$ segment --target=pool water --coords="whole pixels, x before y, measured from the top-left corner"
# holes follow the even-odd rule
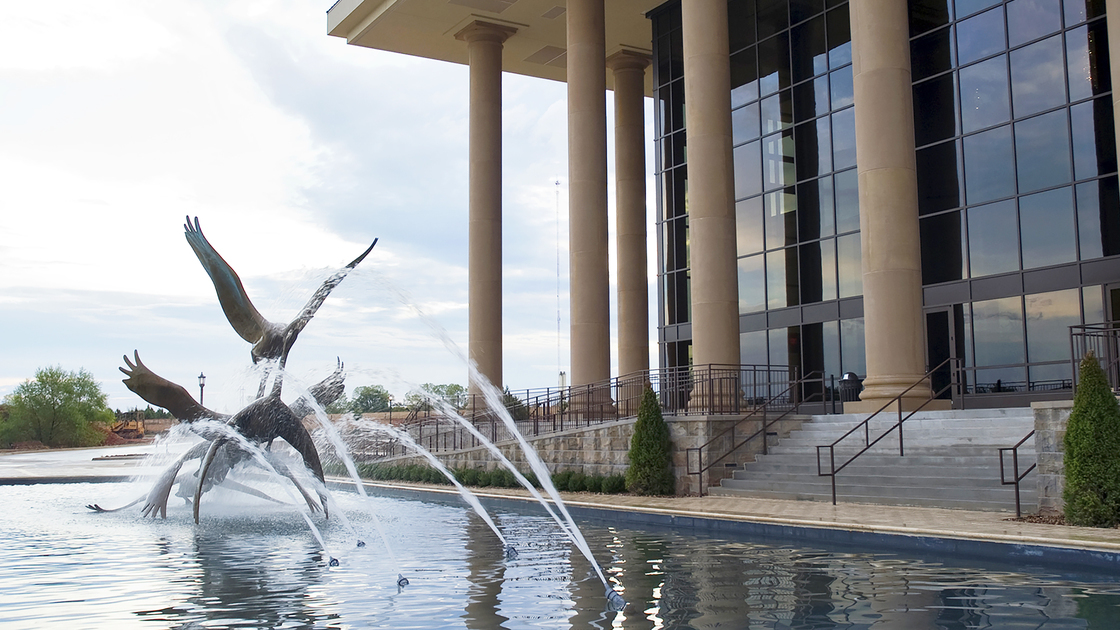
[[[731,539],[666,529],[638,530],[591,520],[580,525],[602,567],[630,603],[622,612],[607,611],[601,581],[544,513],[496,511],[495,521],[520,554],[507,561],[495,534],[464,506],[335,493],[350,523],[314,516],[330,551],[325,553],[295,509],[218,490],[205,497],[201,525],[194,525],[190,507],[173,496],[167,520],[141,519],[138,508],[98,515],[83,508],[84,504],[121,505],[147,490],[138,484],[64,484],[0,487],[0,628],[33,628],[579,628],[1011,629],[1120,628],[1120,576],[1078,574],[886,553],[801,547],[779,541]],[[390,547],[380,540],[371,512],[378,516]],[[397,573],[407,576],[411,584],[398,588]],[[337,567],[327,566],[330,556],[340,559]]]

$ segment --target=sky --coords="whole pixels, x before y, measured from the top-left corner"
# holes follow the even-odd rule
[[[0,3],[0,397],[45,366],[88,370],[101,384],[112,408],[145,407],[121,382],[122,356],[137,351],[149,369],[197,394],[197,376],[206,373],[205,405],[232,413],[256,392],[248,346],[225,320],[208,277],[183,237],[184,217],[197,217],[209,241],[239,274],[254,304],[269,321],[288,323],[324,279],[380,239],[370,256],[337,287],[295,344],[287,364],[295,384],[313,384],[345,362],[348,388],[379,383],[400,399],[417,383],[467,383],[467,368],[440,336],[467,351],[467,204],[468,70],[463,66],[355,47],[326,34],[326,3],[288,0],[166,0],[161,2],[62,0],[49,3]],[[511,390],[554,386],[569,364],[566,89],[563,83],[505,74],[503,88],[503,259],[504,375]],[[615,316],[614,189],[609,188],[612,320]],[[647,172],[652,173],[652,108],[647,98]],[[608,136],[609,180],[613,180],[613,141]],[[650,279],[655,251],[650,228]],[[612,373],[617,369],[617,349],[612,343]],[[650,218],[654,187],[647,181]],[[608,131],[614,127],[607,93]]]

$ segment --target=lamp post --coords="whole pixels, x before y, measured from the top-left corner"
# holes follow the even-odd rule
[[[203,406],[204,394],[204,389],[206,378],[204,374],[201,371],[198,377],[198,382],[200,390],[200,395],[199,404]]]
[[[389,423],[391,426],[392,422],[393,397],[393,396],[390,394],[389,396],[388,394],[389,412]]]

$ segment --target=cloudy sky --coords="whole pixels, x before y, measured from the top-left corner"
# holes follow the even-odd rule
[[[466,383],[466,367],[440,342],[429,321],[465,349],[467,342],[467,68],[360,48],[326,35],[326,2],[283,0],[167,0],[163,2],[60,0],[51,3],[7,2],[0,5],[0,396],[47,365],[90,370],[102,384],[115,409],[145,404],[120,383],[121,356],[136,349],[150,369],[197,392],[197,374],[207,373],[206,405],[232,412],[254,387],[248,347],[224,320],[209,279],[182,236],[184,216],[198,216],[209,240],[239,274],[260,312],[273,321],[288,322],[323,279],[380,238],[370,257],[337,288],[299,339],[288,365],[297,377],[313,383],[331,371],[337,356],[347,363],[349,387],[379,382],[401,397],[412,383]],[[512,388],[555,386],[558,370],[568,370],[568,292],[565,87],[561,83],[504,75],[504,318],[506,384]],[[647,138],[653,134],[647,102]]]

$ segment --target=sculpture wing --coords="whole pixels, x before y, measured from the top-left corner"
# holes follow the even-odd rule
[[[324,408],[337,400],[344,392],[344,383],[343,364],[339,358],[337,368],[331,375],[308,390],[318,407]],[[314,412],[312,405],[306,397],[301,397],[289,407],[297,418],[302,418]]]
[[[379,239],[375,239],[371,245],[363,253],[350,263],[327,279],[313,295],[298,315],[287,327],[285,331],[285,354],[294,342],[298,335],[315,314],[333,289],[367,256],[377,243]]]
[[[321,482],[325,479],[321,463],[313,440],[304,426],[298,420],[282,423],[277,434],[301,454],[305,463],[308,467]]]
[[[224,414],[218,414],[198,404],[184,388],[157,375],[146,367],[139,358],[138,352],[134,350],[135,364],[125,355],[124,360],[128,368],[118,368],[128,377],[122,381],[128,388],[150,404],[166,409],[180,421],[191,422],[205,418],[210,418],[221,421],[228,417]]]
[[[185,226],[185,237],[206,271],[211,278],[221,306],[228,320],[237,333],[246,341],[254,344],[262,338],[271,325],[257,310],[251,302],[237,274],[210,244],[202,232],[196,216],[193,226],[188,216]]]

